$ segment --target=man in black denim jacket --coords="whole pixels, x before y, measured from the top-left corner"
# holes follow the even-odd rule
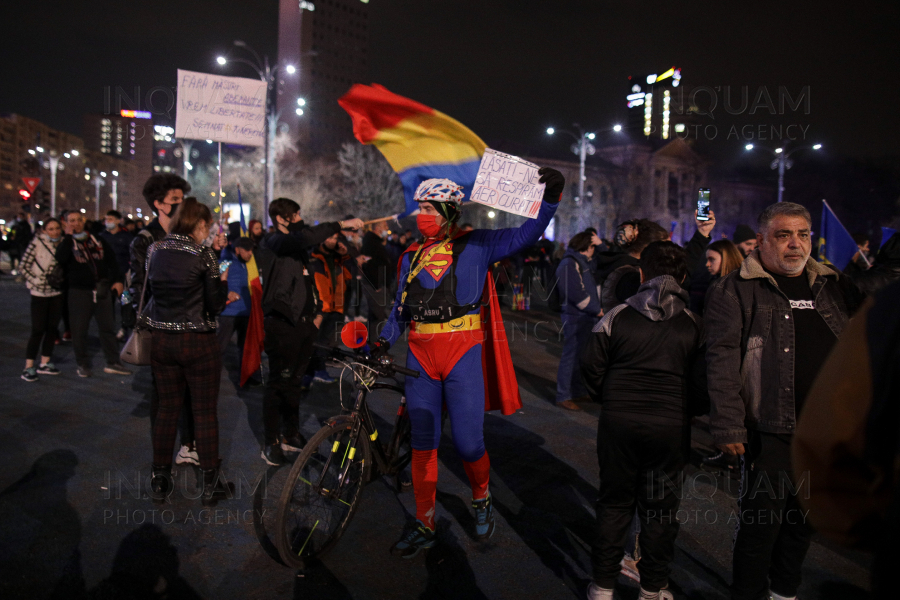
[[[813,533],[796,498],[809,492],[808,478],[791,469],[790,446],[799,413],[818,370],[862,299],[859,290],[842,274],[811,259],[810,218],[808,210],[792,202],[770,205],[759,217],[758,249],[749,255],[738,270],[719,280],[708,292],[705,317],[708,339],[708,382],[711,405],[710,430],[718,447],[725,453],[741,455],[742,483],[739,521],[734,550],[732,598],[736,600],[793,599],[801,582],[800,571]]]

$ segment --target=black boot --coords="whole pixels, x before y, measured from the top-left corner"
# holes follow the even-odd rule
[[[203,493],[201,499],[203,506],[213,507],[216,506],[219,500],[229,499],[233,498],[235,487],[233,483],[225,481],[218,468],[214,469],[201,469],[203,480]]]
[[[172,479],[171,465],[152,465],[152,474],[149,494],[154,504],[160,505],[163,504],[174,489],[174,483]]]

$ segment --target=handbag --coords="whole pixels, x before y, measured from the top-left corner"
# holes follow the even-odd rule
[[[140,328],[137,322],[135,326],[120,354],[120,359],[123,363],[127,363],[136,366],[150,366],[151,340],[152,330]],[[144,282],[138,310],[138,317],[142,314],[146,292],[148,273],[149,275],[149,267],[145,272]]]

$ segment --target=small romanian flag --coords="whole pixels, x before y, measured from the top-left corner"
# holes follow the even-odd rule
[[[431,178],[447,178],[461,185],[467,192],[471,192],[486,145],[476,134],[459,122],[445,114],[415,101],[398,95],[377,84],[369,86],[356,84],[338,102],[351,116],[355,136],[361,143],[375,145],[382,153],[401,180],[404,190],[406,208],[403,215],[413,212],[417,207],[413,198],[415,190],[421,182]]]

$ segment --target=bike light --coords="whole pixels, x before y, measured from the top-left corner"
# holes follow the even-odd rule
[[[367,329],[364,323],[357,321],[352,321],[345,324],[341,331],[341,341],[349,348],[354,349],[362,347],[366,343],[368,335]]]

